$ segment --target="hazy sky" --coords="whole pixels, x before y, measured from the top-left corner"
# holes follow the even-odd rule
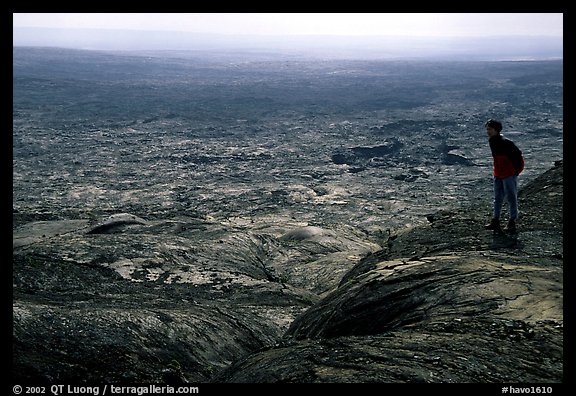
[[[417,36],[456,36],[533,35],[563,36],[563,13],[353,13],[151,13],[14,13],[13,18],[13,27],[96,28],[113,29],[156,30],[233,34],[296,35],[310,34],[329,35],[394,35]]]

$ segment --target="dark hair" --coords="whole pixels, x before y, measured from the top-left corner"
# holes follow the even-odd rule
[[[489,119],[485,124],[485,127],[490,127],[497,131],[497,132],[501,132],[502,128],[502,123],[498,121],[493,119]]]

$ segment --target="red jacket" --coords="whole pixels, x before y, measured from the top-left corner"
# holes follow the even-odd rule
[[[503,136],[499,134],[489,139],[489,142],[494,161],[494,170],[493,175],[499,179],[503,179],[510,176],[517,176],[524,170],[524,161],[522,153],[512,141],[503,137]]]

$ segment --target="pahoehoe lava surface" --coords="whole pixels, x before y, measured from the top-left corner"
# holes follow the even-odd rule
[[[14,47],[13,52],[13,333],[12,376],[14,383],[63,383],[388,382],[563,382],[563,88],[562,61],[506,62],[468,62],[329,60],[173,51],[137,53]],[[501,115],[509,134],[525,154],[526,170],[520,177],[520,217],[517,236],[496,236],[482,227],[490,218],[491,159],[482,122]]]
[[[563,285],[562,214],[563,166],[558,165],[527,186],[521,193],[521,203],[527,213],[539,213],[538,218],[528,216],[523,220],[524,231],[517,237],[494,235],[482,231],[481,216],[474,208],[432,216],[431,224],[410,231],[397,237],[383,249],[368,256],[347,274],[336,290],[295,319],[279,345],[244,359],[217,377],[218,381],[243,382],[509,382],[529,382],[536,383],[563,382]],[[405,255],[414,248],[422,249],[415,255]]]

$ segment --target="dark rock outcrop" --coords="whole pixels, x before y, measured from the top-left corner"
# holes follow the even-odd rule
[[[98,234],[118,232],[120,228],[121,229],[127,226],[136,225],[143,225],[147,224],[146,220],[134,215],[126,213],[121,213],[119,214],[112,215],[90,228],[87,232],[87,234]]]
[[[397,138],[390,138],[385,144],[374,146],[358,146],[345,149],[341,149],[333,153],[331,157],[333,163],[338,164],[358,165],[367,163],[374,158],[383,158],[397,154],[403,145]]]

